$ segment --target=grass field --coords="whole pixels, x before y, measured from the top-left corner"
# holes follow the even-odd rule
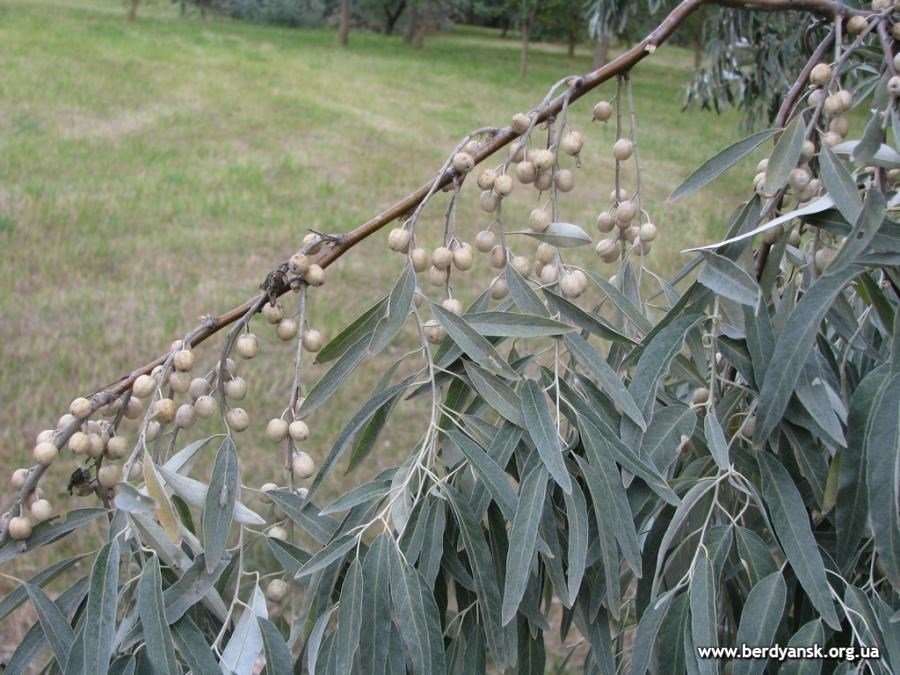
[[[7,472],[28,462],[36,433],[53,424],[74,396],[88,393],[157,355],[207,313],[218,313],[253,295],[268,270],[293,252],[308,229],[344,232],[431,177],[448,151],[472,127],[507,124],[510,116],[539,102],[548,86],[564,75],[590,69],[588,47],[569,60],[563,47],[536,45],[526,81],[518,80],[518,44],[487,31],[460,28],[429,38],[423,51],[413,51],[398,39],[354,32],[349,49],[337,49],[331,32],[249,25],[218,19],[181,18],[169,2],[142,6],[140,20],[129,24],[118,2],[6,0],[0,6],[0,318],[0,459]],[[726,177],[717,190],[672,207],[663,202],[668,193],[689,171],[737,136],[739,115],[681,112],[683,84],[689,73],[691,54],[666,46],[633,72],[647,208],[662,234],[648,265],[666,274],[682,262],[681,249],[721,234],[725,217],[746,192],[753,168],[749,162]],[[239,441],[248,486],[280,478],[281,451],[261,440],[265,421],[285,408],[292,375],[291,346],[281,344],[261,322],[253,328],[262,338],[262,355],[242,369],[251,386],[246,406],[254,423]],[[312,296],[310,323],[330,337],[384,293],[401,271],[401,258],[389,255],[379,235],[329,270],[329,282]],[[590,230],[612,187],[612,127],[589,123],[592,102],[614,92],[610,83],[596,95],[573,106],[568,121],[587,138],[575,191],[564,197],[562,217]],[[321,459],[337,432],[403,346],[364,366],[328,409],[312,419],[311,454]],[[418,433],[414,404],[400,408],[372,463],[346,484],[402,458]],[[65,455],[41,485],[57,509],[75,506],[64,487],[76,461]],[[473,186],[465,191],[457,220],[468,240],[487,223]],[[510,227],[521,230],[536,193],[519,189],[503,212]],[[52,552],[4,566],[6,575],[29,576]],[[425,219],[428,244],[438,245],[443,196]],[[468,298],[490,278],[485,260],[480,260]],[[586,247],[575,260],[611,274]],[[324,370],[311,365],[306,370],[311,381]],[[212,364],[214,350],[206,349],[203,364]],[[535,246],[516,243],[528,255]]]

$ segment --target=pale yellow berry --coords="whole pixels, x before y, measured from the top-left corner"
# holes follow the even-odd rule
[[[302,345],[305,350],[311,353],[316,353],[322,348],[324,341],[322,334],[317,330],[313,329],[309,329],[304,331],[302,338]]]
[[[853,96],[850,91],[845,89],[840,89],[835,95],[839,100],[841,107],[841,112],[849,111],[853,104]]]
[[[559,282],[561,291],[565,297],[573,299],[578,297],[583,293],[584,289],[581,285],[580,281],[574,274],[568,273],[563,275]]]
[[[55,431],[51,429],[42,430],[37,436],[36,443],[48,441],[52,441],[55,435]]]
[[[86,397],[80,397],[73,400],[70,405],[69,412],[75,417],[79,419],[84,419],[88,417],[92,410],[92,404]]]
[[[153,377],[146,374],[142,374],[136,378],[132,388],[133,395],[142,398],[146,398],[152,395],[157,386],[157,380]]]
[[[530,184],[534,182],[538,173],[538,171],[533,162],[528,161],[524,161],[516,164],[516,178],[523,184]]]
[[[496,245],[491,249],[489,261],[491,266],[497,269],[505,268],[507,257],[506,252],[502,245]]]
[[[44,499],[38,499],[32,503],[29,509],[32,519],[37,523],[43,522],[50,519],[53,513],[52,506],[48,500]]]
[[[198,377],[191,380],[189,388],[189,394],[192,400],[196,401],[200,397],[209,393],[211,389],[209,381],[202,377]]]
[[[185,403],[180,406],[177,410],[174,422],[176,427],[183,429],[190,428],[196,420],[194,405]]]
[[[81,431],[77,431],[69,438],[68,445],[69,450],[76,454],[86,454],[90,448],[90,441],[87,434]]]
[[[428,271],[428,279],[431,285],[438,287],[445,286],[448,281],[450,272],[449,269],[440,269],[432,265]]]
[[[808,101],[810,106],[817,107],[823,103],[826,99],[827,95],[827,91],[824,89],[815,89],[809,94]]]
[[[622,233],[622,237],[628,241],[628,242],[633,243],[638,238],[639,234],[639,227],[635,226],[628,226]]]
[[[560,145],[561,150],[565,153],[572,156],[578,155],[583,147],[583,139],[580,133],[576,131],[570,131],[564,135]]]
[[[893,56],[893,66],[895,71],[900,71],[900,52],[899,52]],[[900,24],[895,24],[895,26],[900,25]]]
[[[624,138],[620,138],[615,143],[613,147],[613,155],[617,161],[624,161],[628,159],[632,156],[634,148],[633,142],[631,140]]]
[[[769,160],[766,158],[759,161],[756,168],[756,173],[759,174],[761,173],[764,175],[767,169]]]
[[[276,328],[276,336],[283,341],[290,341],[296,338],[298,330],[298,324],[296,320],[292,318],[286,318],[279,322]]]
[[[496,211],[500,203],[500,197],[491,190],[484,190],[479,197],[479,205],[482,210],[489,213]]]
[[[273,579],[268,585],[266,589],[266,596],[268,600],[277,603],[282,601],[287,595],[289,588],[287,583],[280,579]]]
[[[808,161],[815,155],[816,149],[815,144],[810,140],[804,140],[802,146],[800,158],[802,162]]]
[[[555,182],[558,190],[565,193],[570,191],[574,188],[575,182],[573,173],[567,169],[562,169],[557,172],[555,176]]]
[[[546,242],[542,242],[538,247],[536,253],[536,257],[539,263],[546,265],[555,260],[557,253],[557,248]]]
[[[44,442],[36,445],[33,450],[33,458],[35,462],[44,466],[48,466],[55,460],[58,455],[58,448],[52,443],[48,442]]]
[[[297,443],[307,440],[310,432],[307,424],[301,420],[293,420],[288,427],[288,432],[292,440]]]
[[[606,101],[599,101],[593,108],[593,120],[602,122],[606,122],[611,118],[613,110],[612,105]]]
[[[325,273],[322,267],[317,264],[312,264],[304,276],[304,279],[308,285],[315,287],[321,287],[325,282]]]
[[[243,408],[233,408],[227,412],[225,420],[229,428],[237,432],[241,432],[245,430],[249,427],[249,416]]]
[[[166,398],[157,400],[153,405],[152,411],[155,418],[162,423],[168,423],[174,420],[177,409],[177,407],[172,399]]]
[[[832,69],[830,65],[825,63],[820,63],[813,67],[810,73],[809,80],[812,85],[821,87],[826,85],[831,81],[832,75]]]
[[[474,258],[470,244],[464,244],[454,249],[453,254],[453,263],[456,268],[461,271],[466,271],[472,268],[474,262]]]
[[[174,371],[169,375],[168,382],[173,391],[177,393],[185,393],[189,391],[192,379],[189,373],[185,371]]]
[[[265,433],[268,439],[273,442],[280,442],[287,438],[289,425],[286,421],[280,418],[273,418],[268,422]]]
[[[511,259],[510,263],[517,272],[524,277],[528,276],[531,270],[531,264],[529,259],[525,256],[515,256]]]
[[[495,300],[500,300],[506,297],[509,292],[508,285],[505,279],[501,278],[496,278],[491,286],[491,297]]]
[[[539,171],[550,169],[555,164],[555,156],[552,150],[546,149],[542,149],[533,152],[531,156],[531,160],[535,166]]]
[[[420,273],[428,268],[430,262],[428,253],[424,248],[418,247],[411,251],[410,256],[413,268],[416,273]]]
[[[822,142],[829,147],[833,147],[841,143],[844,140],[842,135],[832,131],[829,131],[822,136]]]
[[[240,335],[236,342],[236,349],[239,355],[246,359],[252,359],[258,354],[259,346],[258,338],[253,333],[247,333]]]
[[[455,170],[460,173],[466,173],[472,170],[475,164],[472,156],[465,152],[459,152],[452,158],[452,165]]]
[[[203,395],[196,400],[194,407],[197,416],[204,419],[212,417],[218,410],[218,403],[214,397],[207,395]]]
[[[857,35],[863,32],[867,26],[867,21],[864,16],[856,15],[851,17],[847,22],[846,27],[848,34]]]
[[[284,527],[278,526],[274,526],[269,529],[267,533],[269,537],[280,540],[285,541],[287,540],[288,534]]]
[[[121,470],[119,466],[114,464],[106,463],[97,471],[97,482],[103,487],[109,489],[115,486],[121,480]]]
[[[706,403],[709,399],[709,390],[704,387],[698,387],[693,391],[692,396],[692,403],[695,405],[701,405]]]
[[[458,299],[452,298],[447,298],[442,303],[442,307],[448,311],[458,315],[462,313],[463,309],[462,304]]]
[[[797,247],[800,245],[802,238],[800,232],[796,229],[792,229],[789,235],[789,242],[792,246]]]
[[[156,439],[159,434],[161,430],[161,426],[159,422],[154,421],[150,421],[147,425],[144,436],[147,441],[152,441]]]
[[[404,253],[408,251],[410,240],[410,233],[408,230],[401,228],[395,228],[390,231],[388,238],[388,245],[391,250]]]
[[[88,437],[90,444],[87,454],[92,458],[97,459],[102,456],[105,450],[105,443],[101,435],[96,433],[89,433]]]
[[[284,318],[284,309],[282,305],[276,302],[274,305],[268,303],[263,306],[262,313],[267,322],[274,325],[279,323]]]
[[[541,282],[546,285],[550,285],[556,283],[559,278],[559,270],[557,266],[548,264],[543,267],[541,271]]]
[[[449,268],[453,259],[453,255],[449,248],[441,245],[434,250],[431,257],[432,265],[441,270],[445,270]]]
[[[648,241],[647,242],[637,239],[634,243],[634,252],[638,255],[642,257],[647,256],[650,252],[652,247],[652,243]]]
[[[508,152],[512,162],[521,162],[525,160],[527,155],[525,147],[525,140],[520,140],[510,144]]]
[[[32,522],[30,518],[26,516],[17,516],[10,519],[8,527],[9,536],[14,540],[19,541],[27,539],[32,534]]]
[[[434,320],[429,320],[423,324],[423,330],[428,341],[433,344],[437,344],[441,342],[446,335],[444,328],[438,321]]]
[[[175,353],[173,360],[173,364],[176,370],[181,371],[189,371],[193,368],[194,362],[194,356],[192,351],[187,349],[181,349]]]
[[[292,462],[292,470],[295,476],[299,477],[301,479],[306,479],[312,476],[315,472],[315,463],[310,455],[302,451],[294,454]]]
[[[142,461],[138,460],[132,464],[128,476],[128,480],[135,481],[143,478],[143,465]]]
[[[539,173],[534,182],[534,186],[538,191],[543,192],[549,190],[553,183],[553,176],[552,171],[548,169]]]
[[[610,200],[614,202],[620,202],[625,201],[628,197],[628,193],[625,189],[620,187],[619,190],[613,189],[610,194]]]
[[[308,271],[312,263],[310,257],[302,253],[298,252],[291,256],[288,262],[289,269],[292,274],[299,275],[305,275]]]
[[[893,96],[898,96],[900,93],[900,76],[895,75],[890,78],[888,82],[887,88],[889,93]]]
[[[611,231],[615,225],[615,218],[608,212],[603,212],[598,215],[596,225],[598,230],[603,233],[607,233]]]
[[[789,175],[788,182],[791,188],[795,191],[801,191],[809,186],[812,177],[808,169],[804,168],[794,168]]]
[[[511,128],[518,134],[522,134],[526,132],[530,126],[531,122],[531,118],[527,115],[523,113],[517,113],[512,117]]]
[[[227,397],[234,400],[243,400],[246,396],[248,388],[247,381],[240,377],[234,377],[224,383],[224,390]]]
[[[280,488],[277,484],[269,482],[262,485],[260,489],[261,494],[259,495],[260,501],[266,504],[271,504],[272,500],[266,493],[274,490],[278,490]]]
[[[28,478],[29,470],[24,468],[18,468],[13,473],[11,477],[11,484],[14,489],[19,490],[24,486]]]
[[[608,263],[616,261],[619,256],[619,248],[617,242],[612,239],[603,239],[598,242],[595,248],[595,251],[602,261]]]
[[[501,197],[508,196],[513,190],[514,185],[512,177],[506,174],[504,174],[496,177],[493,188],[494,192]]]
[[[472,139],[467,142],[463,148],[463,151],[469,154],[474,156],[477,152],[481,146],[481,142],[477,139]]]
[[[638,207],[636,202],[629,200],[622,200],[617,206],[615,210],[615,218],[617,223],[630,223],[636,215],[638,211]]]
[[[891,27],[891,35],[894,40],[900,41],[900,23],[894,23]],[[896,2],[895,4],[895,9],[897,9]]]
[[[652,223],[648,222],[641,225],[639,229],[639,237],[642,242],[652,242],[657,238],[658,234],[656,226]]]
[[[482,230],[475,235],[475,248],[479,251],[485,253],[490,251],[494,246],[496,238],[493,232],[489,230]]]
[[[821,248],[816,251],[814,258],[814,265],[817,273],[821,274],[825,272],[825,271],[836,255],[836,251],[834,249],[826,248]]]
[[[127,437],[122,435],[116,435],[109,439],[107,443],[105,452],[108,457],[112,459],[122,459],[129,453],[129,445]]]
[[[529,215],[529,225],[531,229],[537,232],[542,232],[546,230],[551,221],[551,216],[545,209],[539,208],[534,208]]]
[[[480,189],[484,191],[490,191],[493,187],[496,176],[496,172],[491,169],[485,169],[478,175],[477,184]]]

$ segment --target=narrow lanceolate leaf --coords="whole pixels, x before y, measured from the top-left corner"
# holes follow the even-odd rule
[[[349,377],[366,355],[371,338],[371,334],[366,334],[344,352],[331,368],[313,387],[309,392],[298,412],[300,417],[307,417],[330,399],[330,398]]]
[[[436,304],[432,303],[432,311],[451,339],[458,347],[480,366],[508,379],[517,380],[519,376],[487,340],[468,324],[466,319],[451,312]]]
[[[392,562],[396,555],[391,555],[395,543],[390,535],[385,533],[378,536],[368,549],[362,568],[364,583],[363,587],[362,616],[358,654],[359,672],[374,675],[384,675],[388,661],[388,647],[391,630],[390,603],[390,581]]]
[[[465,456],[477,477],[484,483],[488,491],[497,503],[505,517],[511,521],[515,515],[517,499],[514,491],[504,470],[475,442],[458,430],[450,430],[447,434]]]
[[[363,591],[363,579],[362,566],[358,558],[355,558],[346,572],[341,590],[337,629],[335,634],[336,662],[336,669],[338,673],[349,673],[359,644],[362,621]]]
[[[705,162],[697,169],[680,185],[669,195],[668,202],[673,203],[695,192],[711,182],[751,153],[763,143],[781,130],[778,129],[769,129],[756,133],[726,148]]]
[[[87,647],[84,651],[84,672],[99,675],[107,675],[116,629],[116,616],[118,588],[119,554],[120,549],[118,539],[114,539],[102,547],[96,556],[91,574],[84,627],[84,643]]]
[[[759,645],[773,644],[776,631],[780,623],[786,599],[786,585],[779,570],[761,579],[750,591],[743,608],[737,634],[736,644]],[[765,671],[766,659],[744,660],[735,660],[733,671],[734,675],[757,675]]]
[[[642,437],[639,455],[652,461],[660,472],[665,472],[677,456],[677,451],[683,437],[690,438],[696,425],[696,414],[690,407],[683,405],[670,405],[657,410],[647,430]]]
[[[718,646],[717,631],[717,612],[716,589],[717,583],[712,562],[708,557],[705,549],[699,549],[691,576],[689,598],[691,613],[691,631],[694,647],[714,647]],[[716,663],[710,659],[698,660],[698,666],[701,673],[714,673],[719,672]]]
[[[256,617],[262,637],[266,664],[266,675],[277,675],[293,672],[293,658],[291,652],[277,627],[266,618]]]
[[[440,675],[446,672],[446,661],[441,630],[439,611],[432,594],[426,587],[416,569],[403,562],[393,565],[390,584],[392,602],[402,638],[415,673],[423,675]]]
[[[698,278],[699,282],[716,293],[740,304],[754,307],[759,303],[760,291],[758,284],[747,272],[730,259],[712,252],[704,251],[703,255],[705,264]]]
[[[862,209],[851,230],[837,254],[828,266],[825,272],[826,276],[837,275],[849,265],[853,263],[867,248],[884,221],[886,205],[885,198],[879,190],[868,190]]]
[[[822,144],[819,155],[819,162],[822,178],[826,191],[832,198],[837,209],[849,223],[855,223],[862,208],[862,203],[856,182],[841,160],[834,154],[829,146]]]
[[[512,300],[521,311],[540,316],[545,317],[549,316],[549,312],[537,294],[530,286],[526,280],[519,274],[511,264],[507,264],[506,271],[506,278]]]
[[[622,407],[622,411],[644,431],[647,426],[644,416],[631,395],[616,372],[608,363],[584,338],[577,334],[572,334],[565,337],[566,344],[578,363],[590,373],[598,382],[602,390],[617,404]]]
[[[37,587],[42,587],[53,580],[72,565],[90,554],[81,554],[81,555],[66,559],[53,564],[40,571],[10,593],[0,601],[0,622],[23,603],[28,597],[26,590],[26,585],[31,585]]]
[[[378,354],[395,337],[402,327],[409,314],[416,286],[415,273],[411,264],[407,263],[406,267],[389,295],[386,314],[378,323],[369,346],[369,355]]]
[[[586,566],[586,560],[589,543],[589,529],[587,504],[583,493],[577,483],[573,482],[573,489],[571,494],[564,494],[566,509],[568,536],[567,565],[567,588],[569,596],[569,604],[574,605],[580,589]]]
[[[23,586],[36,611],[42,629],[50,645],[58,665],[61,670],[65,669],[70,649],[75,640],[75,633],[61,609],[38,587],[27,583]]]
[[[869,164],[881,147],[884,139],[884,130],[882,124],[882,110],[872,110],[863,132],[862,138],[852,149],[851,156],[854,163],[858,166],[864,166]]]
[[[195,673],[220,673],[219,666],[212,654],[211,648],[203,634],[190,617],[184,616],[172,625],[173,638],[185,663]]]
[[[641,308],[628,299],[620,290],[601,275],[594,272],[587,271],[588,276],[613,303],[622,314],[630,320],[638,329],[641,333],[645,333],[649,332],[652,326],[648,319],[643,314]]]
[[[528,338],[535,337],[553,337],[573,332],[576,328],[568,324],[540,315],[498,311],[488,311],[476,313],[466,314],[465,318],[469,325],[483,336],[498,337]]]
[[[543,462],[553,479],[567,493],[571,493],[571,480],[562,455],[562,450],[557,432],[556,425],[551,416],[544,393],[539,384],[534,380],[526,379],[521,391],[522,411],[525,422],[526,430],[534,443]]]
[[[506,571],[502,610],[502,621],[505,626],[515,617],[526,588],[536,547],[538,531],[547,494],[546,486],[548,478],[545,468],[539,464],[535,464],[529,473],[523,478],[518,505],[515,512],[509,537],[509,547],[506,563]]]
[[[900,480],[898,473],[898,456],[900,452],[900,374],[895,374],[883,384],[877,396],[867,425],[866,442],[866,468],[869,514],[869,520],[874,536],[875,548],[887,576],[894,588],[900,588],[900,519],[898,515]]]
[[[704,422],[704,429],[707,445],[714,460],[719,468],[724,471],[728,471],[730,464],[728,442],[720,425],[716,417],[714,409],[710,409],[707,413]]]
[[[385,297],[360,315],[320,350],[316,356],[316,363],[326,363],[342,356],[362,338],[367,335],[371,335],[377,325],[383,316],[389,299]]]
[[[734,529],[740,563],[744,569],[752,587],[764,578],[778,570],[768,545],[757,533],[739,526]]]
[[[779,423],[802,370],[799,366],[805,363],[814,344],[819,325],[837,296],[848,282],[861,272],[854,267],[848,267],[838,273],[821,277],[815,282],[797,304],[787,319],[777,340],[761,389],[753,439],[754,444],[758,446],[764,442]]]
[[[525,235],[560,248],[577,247],[591,243],[591,237],[580,227],[571,223],[559,222],[553,222],[544,231],[538,232],[531,230],[506,232],[507,235],[514,234],[518,234]]]
[[[339,525],[338,521],[331,516],[320,514],[317,507],[312,503],[296,494],[286,490],[273,490],[266,493],[273,501],[291,520],[299,525],[311,535],[318,542],[323,545],[329,542]]]
[[[240,485],[238,460],[233,440],[228,436],[217,453],[202,516],[202,537],[206,558],[206,568],[208,573],[214,570],[224,553],[236,503],[239,498],[238,490]]]
[[[162,481],[150,455],[145,448],[143,455],[143,475],[148,495],[156,502],[155,515],[170,541],[177,546],[181,541],[181,526],[173,505],[163,486]]]
[[[469,360],[462,360],[466,373],[479,396],[499,414],[504,418],[519,426],[524,426],[524,421],[522,415],[520,397],[504,380],[480,368]]]
[[[339,536],[329,543],[310,558],[310,560],[297,572],[296,576],[298,579],[325,568],[344,556],[348,551],[357,545],[357,539],[355,535],[351,533],[347,533]]]
[[[554,312],[558,312],[563,319],[572,323],[580,328],[598,336],[602,339],[629,345],[636,344],[633,340],[612,326],[598,315],[584,311],[575,303],[544,287],[543,291],[549,305]]]
[[[163,467],[159,467],[158,471],[168,487],[179,497],[183,499],[189,506],[200,509],[204,509],[209,490],[209,486],[201,481],[170,471]],[[236,522],[247,525],[266,525],[265,519],[238,500],[235,504],[233,517]]]
[[[154,673],[180,675],[181,671],[176,660],[174,644],[165,612],[162,587],[162,579],[158,556],[152,556],[143,568],[138,585],[138,609],[143,631],[146,649],[153,665]]]
[[[308,672],[312,675],[316,675],[319,661],[320,649],[322,648],[324,635],[329,623],[330,619],[336,608],[331,607],[319,616],[309,634],[305,647],[307,660]]]
[[[632,651],[631,675],[642,675],[649,669],[661,626],[674,597],[673,592],[669,591],[647,607],[641,617],[636,630],[634,644]]]
[[[821,620],[816,619],[803,625],[789,640],[788,647],[807,647],[812,648],[817,645],[822,645],[825,641],[825,632]],[[798,659],[784,662],[779,669],[779,675],[820,675],[823,661],[819,659]]]
[[[791,171],[798,165],[806,132],[806,128],[802,114],[798,114],[787,126],[776,144],[768,163],[764,185],[764,189],[767,194],[772,194],[779,190],[786,185]]]
[[[251,598],[244,608],[236,625],[221,656],[221,666],[224,673],[252,673],[253,667],[263,648],[263,639],[257,618],[268,618],[266,602],[265,597],[258,585],[254,584]]]
[[[808,514],[802,498],[789,473],[771,453],[760,451],[757,456],[761,473],[762,495],[770,515],[775,532],[792,567],[809,599],[827,624],[836,630],[840,630],[840,624],[833,605],[822,559],[810,527]]]

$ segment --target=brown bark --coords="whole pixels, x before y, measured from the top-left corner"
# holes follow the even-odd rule
[[[385,34],[390,36],[393,32],[397,22],[404,11],[406,6],[406,0],[402,0],[398,4],[394,12],[391,11],[387,4],[385,4],[384,8],[386,16],[385,25]]]
[[[341,0],[338,36],[338,44],[343,47],[347,46],[349,41],[350,25],[350,0]]]
[[[409,20],[407,23],[404,33],[404,42],[412,44],[417,33],[420,21],[420,16],[418,2],[414,2],[411,6]]]
[[[138,8],[140,0],[131,0],[130,6],[128,14],[128,20],[132,21],[136,20],[137,16]]]
[[[531,16],[523,17],[522,28],[522,40],[520,66],[520,78],[525,78],[527,73],[528,61],[529,35]]]

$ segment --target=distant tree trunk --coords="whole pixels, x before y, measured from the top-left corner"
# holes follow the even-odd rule
[[[701,68],[703,61],[704,53],[702,37],[702,27],[694,31],[692,38],[694,61],[694,66],[695,70]]]
[[[593,65],[594,69],[600,68],[607,63],[611,38],[609,34],[603,34],[598,37],[595,46],[593,60]]]
[[[418,2],[413,2],[410,11],[409,19],[406,26],[403,39],[407,44],[412,44],[418,31],[418,25],[420,21]]]
[[[567,54],[569,58],[573,58],[575,55],[575,50],[577,43],[577,36],[574,30],[570,30],[568,37]]]
[[[338,44],[343,47],[348,46],[350,29],[350,0],[341,0],[338,36]]]
[[[392,13],[388,5],[384,6],[386,16],[385,27],[385,34],[390,35],[392,34],[400,17],[402,16],[406,6],[406,0],[402,0],[398,4],[394,12]]]
[[[520,78],[524,79],[527,73],[528,61],[529,35],[531,15],[523,17],[521,30],[522,32],[522,40],[520,66]]]
[[[501,33],[500,38],[506,38],[511,25],[511,23],[506,13],[504,13],[502,20],[501,18],[502,24],[501,29]]]
[[[432,17],[432,11],[430,0],[424,0],[421,10],[418,17],[416,30],[413,39],[413,47],[420,50],[423,46],[425,37],[431,25]]]
[[[137,16],[138,8],[140,0],[131,0],[131,2],[128,14],[128,19],[132,21],[136,20]]]

